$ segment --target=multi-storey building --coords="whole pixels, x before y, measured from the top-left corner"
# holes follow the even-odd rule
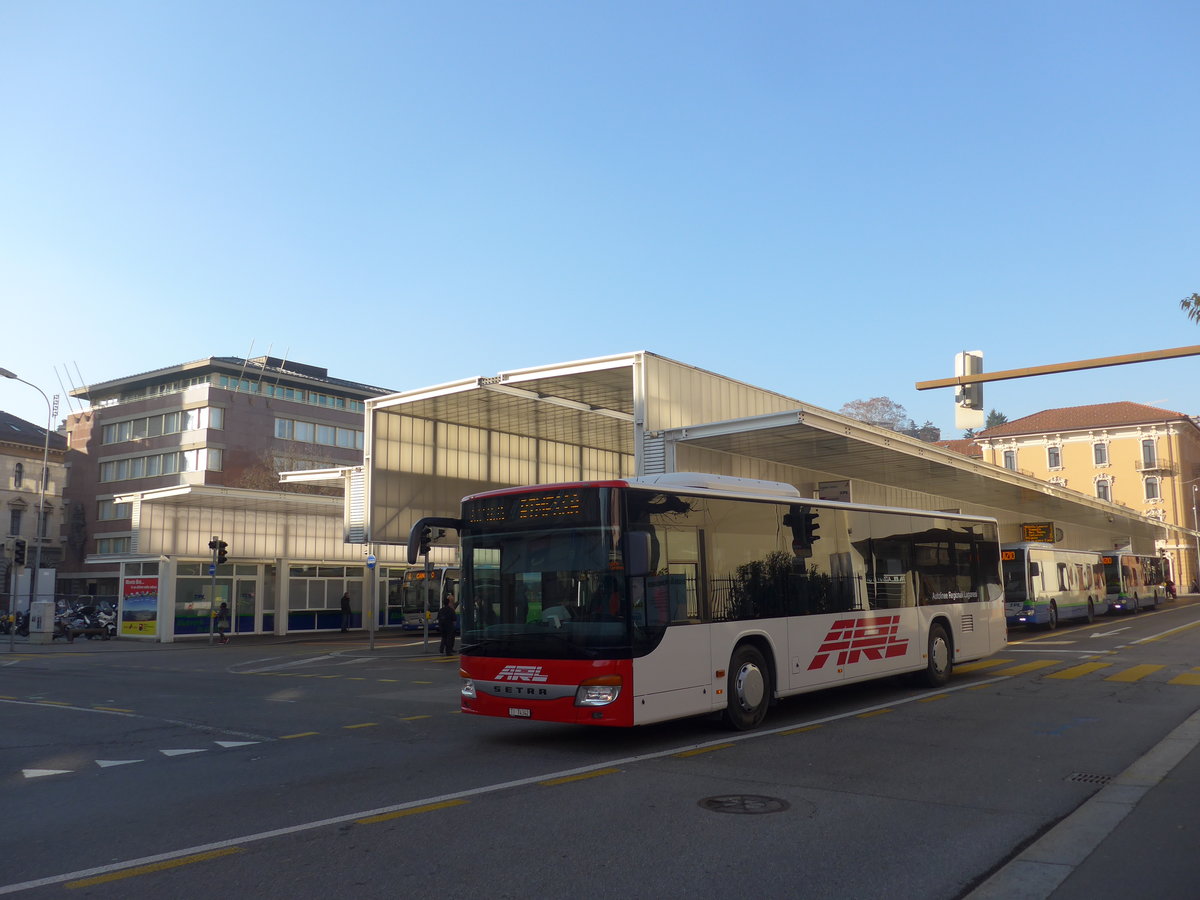
[[[386,393],[384,389],[328,376],[327,369],[267,356],[252,359],[213,357],[88,386],[71,392],[91,408],[69,416],[67,424],[70,485],[67,491],[66,559],[58,579],[60,592],[110,596],[117,595],[122,562],[135,554],[132,504],[118,500],[122,495],[178,486],[279,490],[278,471],[360,465],[363,457],[364,400]]]
[[[1111,403],[1045,410],[976,434],[985,461],[1132,509],[1137,513],[1188,529],[1197,529],[1197,498],[1200,493],[1200,427],[1186,414],[1131,402]],[[1172,559],[1174,575],[1182,588],[1197,582],[1197,545],[1166,539],[1159,544],[1159,551]]]
[[[59,536],[62,524],[65,438],[59,434],[6,413],[0,412],[0,501],[3,505],[4,544],[2,592],[6,595],[0,605],[0,611],[10,610],[9,597],[17,593],[18,604],[10,608],[27,608],[29,596],[16,591],[23,568],[31,568],[40,559],[41,569],[52,569],[59,565],[62,554],[62,544]],[[37,583],[38,596],[53,594],[53,584]],[[23,542],[24,566],[14,559],[19,541]],[[39,530],[39,507],[43,512]],[[43,472],[43,455],[47,466]]]

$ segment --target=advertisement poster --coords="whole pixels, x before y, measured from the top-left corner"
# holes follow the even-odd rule
[[[124,578],[121,619],[121,634],[132,636],[152,636],[156,635],[159,578],[153,577]]]

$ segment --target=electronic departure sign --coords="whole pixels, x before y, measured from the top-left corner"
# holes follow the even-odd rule
[[[1038,542],[1055,543],[1055,527],[1053,522],[1042,522],[1040,523],[1022,523],[1023,540],[1029,542]]]

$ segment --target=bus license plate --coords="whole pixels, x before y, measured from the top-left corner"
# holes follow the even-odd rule
[[[531,717],[531,710],[524,708],[516,708],[510,707],[508,711],[510,717]]]

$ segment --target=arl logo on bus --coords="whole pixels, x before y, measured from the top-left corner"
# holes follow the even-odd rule
[[[548,676],[542,673],[542,667],[531,665],[505,665],[494,678],[499,681],[507,680],[517,682],[548,682]]]
[[[857,663],[861,660],[880,660],[904,655],[907,651],[909,640],[897,638],[900,619],[899,615],[870,618],[836,620],[807,668],[811,671],[822,668],[832,654],[837,653],[837,666]]]

